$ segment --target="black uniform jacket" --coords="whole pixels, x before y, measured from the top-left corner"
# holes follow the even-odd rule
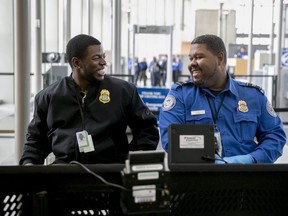
[[[19,164],[25,164],[29,162],[36,164],[43,164],[45,159],[50,152],[53,152],[56,158],[54,163],[68,163],[73,160],[88,164],[99,163],[123,163],[127,157],[128,151],[143,150],[155,150],[159,141],[159,134],[157,126],[157,120],[139,96],[135,85],[120,79],[106,75],[103,81],[97,81],[89,86],[87,96],[83,98],[78,87],[72,78],[72,76],[64,78],[52,84],[37,94],[35,98],[34,112],[33,117],[29,125],[27,135],[27,140],[23,148],[23,154]],[[86,130],[92,137],[94,145],[95,151],[85,153],[79,152],[79,148],[77,143],[76,132]],[[128,125],[132,131],[133,138],[129,144],[126,131]]]

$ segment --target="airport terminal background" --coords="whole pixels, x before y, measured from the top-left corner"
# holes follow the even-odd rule
[[[0,15],[1,28],[0,33],[0,57],[2,61],[0,65],[0,148],[0,164],[15,164],[24,142],[26,127],[31,117],[34,95],[41,89],[60,78],[70,74],[70,69],[65,59],[65,47],[68,40],[77,34],[82,33],[89,34],[99,39],[102,43],[106,53],[108,65],[106,69],[107,74],[132,82],[135,77],[135,67],[129,68],[129,61],[133,66],[138,58],[140,62],[145,57],[148,64],[154,56],[161,60],[164,55],[167,59],[167,76],[165,85],[152,85],[150,71],[146,70],[147,82],[145,86],[143,80],[136,82],[141,96],[156,114],[163,98],[174,81],[172,74],[173,57],[178,58],[182,64],[180,76],[176,79],[184,80],[190,77],[187,67],[189,61],[187,57],[191,41],[195,37],[202,34],[215,34],[220,36],[224,41],[227,47],[229,72],[237,79],[251,81],[264,89],[274,108],[285,109],[278,113],[284,122],[288,123],[288,115],[287,111],[288,103],[288,53],[287,26],[286,19],[288,6],[286,1],[274,0],[224,0],[220,1],[208,0],[63,0],[23,0],[19,1],[1,0]],[[248,55],[237,56],[239,50],[245,48]],[[278,162],[286,162],[286,145],[283,155]],[[158,101],[153,101],[154,97],[158,97]],[[287,123],[284,128],[287,132]],[[158,150],[162,150],[160,144]]]
[[[52,209],[56,210],[73,209],[73,215],[108,215],[106,207],[101,208],[101,204],[112,201],[119,205],[119,199],[113,200],[119,193],[118,188],[111,193],[111,188],[96,179],[77,166],[17,166],[24,142],[28,123],[32,116],[34,96],[39,91],[62,77],[71,74],[65,58],[65,45],[70,38],[81,33],[90,34],[101,41],[106,53],[108,65],[106,69],[107,74],[131,82],[135,81],[135,67],[128,67],[129,59],[132,66],[138,60],[146,58],[148,65],[154,56],[160,59],[167,56],[167,77],[165,85],[152,85],[150,72],[146,70],[147,84],[142,80],[136,83],[140,95],[152,111],[157,115],[163,100],[174,80],[172,69],[174,56],[182,61],[181,74],[175,79],[184,80],[190,77],[187,68],[190,44],[193,38],[202,34],[216,34],[224,40],[228,54],[228,72],[237,79],[252,82],[262,87],[284,123],[284,128],[288,136],[288,57],[287,22],[288,6],[287,1],[276,0],[120,0],[1,0],[0,15],[0,156],[0,212],[5,211],[6,215],[17,215],[14,210],[33,212],[38,209],[40,215],[57,215],[48,213]],[[216,166],[212,163],[204,167],[193,164],[190,171],[184,172],[172,171],[161,173],[161,178],[151,182],[159,186],[172,196],[165,196],[166,211],[176,212],[175,216],[191,215],[198,211],[199,215],[281,215],[286,216],[286,205],[288,201],[288,147],[286,143],[282,156],[273,164],[234,165]],[[104,165],[91,165],[92,170],[118,183],[122,186],[134,186],[139,184],[129,178],[118,179],[123,167]],[[120,201],[126,203],[130,211],[143,212],[142,205],[136,206],[131,195]],[[157,202],[151,202],[158,212],[159,200],[157,195]],[[160,142],[158,146],[156,153],[161,153],[163,150]],[[99,210],[89,214],[86,208]],[[84,206],[83,211],[74,212]],[[167,183],[168,187],[161,187]]]

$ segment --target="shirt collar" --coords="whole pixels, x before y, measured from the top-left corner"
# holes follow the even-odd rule
[[[237,89],[235,85],[235,83],[229,74],[227,72],[227,81],[225,87],[221,92],[220,94],[222,94],[224,92],[230,92],[234,95],[236,96],[234,97],[238,97],[238,94]],[[203,88],[204,93],[205,92],[209,92],[210,95],[210,90],[206,88]]]
[[[239,96],[237,89],[235,80],[233,80],[229,74],[227,74],[228,76],[227,83],[225,89],[227,88],[233,95],[235,95],[236,98],[240,97]]]

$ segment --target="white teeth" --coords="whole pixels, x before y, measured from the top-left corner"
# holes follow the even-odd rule
[[[105,71],[104,70],[100,70],[99,73],[101,75],[105,75]]]

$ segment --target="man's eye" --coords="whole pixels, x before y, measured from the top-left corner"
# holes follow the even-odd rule
[[[92,59],[96,60],[105,59],[105,56],[97,56]]]

